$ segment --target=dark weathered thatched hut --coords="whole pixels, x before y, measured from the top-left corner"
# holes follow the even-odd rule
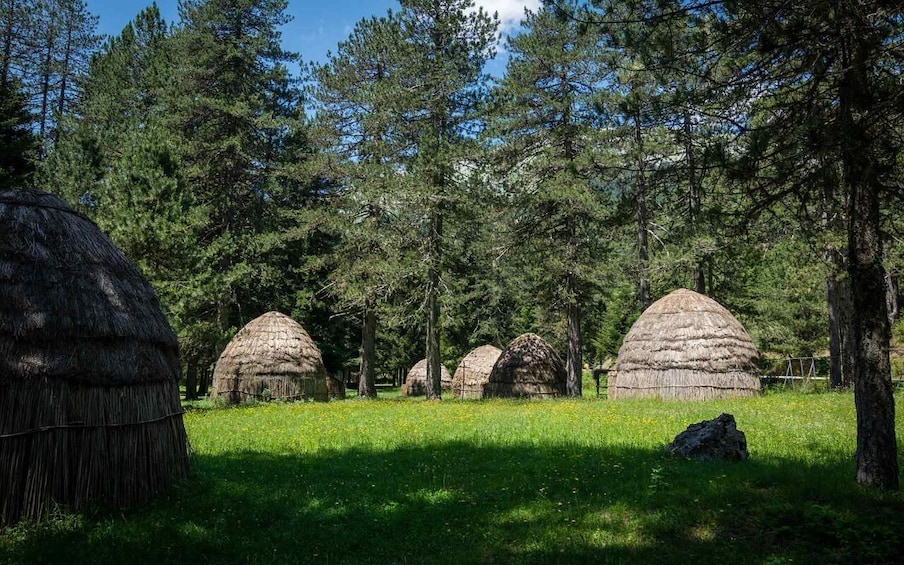
[[[535,334],[527,333],[513,340],[500,355],[493,367],[488,382],[484,387],[484,397],[519,397],[542,398],[564,395],[566,390],[566,372],[564,364],[555,350],[541,338]]]
[[[161,310],[153,291],[134,266],[95,225],[52,194],[27,191],[0,191],[0,468],[0,528],[23,518],[38,520],[56,503],[77,509],[89,501],[126,507],[164,491],[172,482],[186,478],[188,457],[178,389],[180,370],[177,339]]]
[[[752,371],[752,366],[759,355],[749,335],[740,323],[726,309],[710,298],[687,289],[679,289],[655,302],[639,317],[626,336],[620,350],[616,367],[617,377],[614,383],[610,382],[608,393],[611,399],[630,398],[693,399],[698,400],[752,396],[760,391],[760,381]]]
[[[420,396],[426,394],[427,364],[427,360],[423,359],[414,365],[408,373],[405,381],[402,386],[402,393],[407,396]],[[442,390],[450,390],[452,385],[452,376],[444,365],[440,365],[441,369],[441,386]]]
[[[214,370],[210,398],[224,397],[230,404],[254,400],[308,400],[327,401],[330,397],[330,383],[322,359],[320,350],[303,327],[288,316],[271,310],[246,324],[232,339],[221,354]]]
[[[484,394],[484,387],[489,380],[489,376],[496,361],[502,352],[499,348],[491,345],[484,345],[474,349],[461,360],[454,374],[452,382],[452,393],[454,398],[477,399],[482,398]]]

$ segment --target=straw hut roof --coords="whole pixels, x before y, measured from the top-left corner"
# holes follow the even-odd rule
[[[64,504],[76,510],[89,500],[124,507],[144,500],[186,477],[188,458],[178,387],[180,368],[177,338],[169,326],[153,292],[137,269],[90,220],[75,212],[59,198],[39,191],[0,191],[0,341],[0,473],[0,527],[24,518],[39,520],[53,504]]]
[[[710,298],[687,289],[679,289],[655,302],[639,317],[626,336],[618,356],[615,385],[610,384],[609,398],[652,397],[666,399],[708,399],[752,396],[760,391],[759,379],[752,371],[752,366],[759,356],[752,340],[744,328],[726,309]]]
[[[461,360],[454,374],[452,382],[452,393],[454,398],[482,398],[484,385],[489,381],[489,376],[496,361],[502,352],[499,348],[492,345],[484,345],[474,349]]]
[[[500,355],[493,367],[488,382],[484,388],[484,397],[522,397],[541,398],[564,395],[566,383],[566,369],[558,353],[546,342],[535,334],[527,333],[513,340]]]
[[[427,359],[422,359],[411,368],[402,387],[403,394],[407,396],[420,396],[426,394],[427,366]],[[441,386],[442,390],[449,390],[452,385],[452,376],[444,365],[440,365],[441,371]]]
[[[217,361],[212,380],[211,399],[222,397],[233,403],[255,400],[329,400],[331,383],[324,367],[320,350],[302,326],[291,318],[279,312],[270,311],[247,323],[227,345]]]

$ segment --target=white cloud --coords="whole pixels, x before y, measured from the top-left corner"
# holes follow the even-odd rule
[[[498,13],[500,25],[500,31],[504,34],[519,26],[520,21],[524,18],[524,9],[527,8],[533,11],[538,11],[542,0],[476,0],[476,4],[490,14]]]

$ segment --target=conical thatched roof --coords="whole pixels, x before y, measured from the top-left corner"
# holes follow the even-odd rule
[[[59,198],[45,193],[25,191],[0,191],[0,428],[0,527],[24,517],[39,519],[54,502],[78,509],[88,500],[123,506],[144,500],[186,476],[187,449],[178,389],[180,370],[177,341],[151,289],[135,267],[92,222],[75,212]]]
[[[499,348],[491,345],[484,345],[474,349],[461,360],[454,374],[452,382],[452,391],[453,397],[470,399],[483,397],[483,387],[489,380],[489,376],[496,361],[502,352]]]
[[[223,397],[234,403],[252,400],[330,400],[328,377],[323,364],[320,350],[303,327],[288,316],[271,310],[246,324],[232,339],[221,354],[215,367],[210,398]]]
[[[411,368],[402,387],[403,394],[407,396],[420,396],[426,394],[427,364],[427,359],[422,359]],[[444,365],[440,365],[441,371],[441,386],[442,390],[449,390],[452,385],[452,376]]]
[[[750,369],[759,355],[749,335],[740,323],[726,309],[710,298],[687,289],[679,289],[655,302],[639,317],[626,336],[620,350],[616,367],[617,377],[609,389],[609,398],[656,397],[666,399],[709,399],[750,396],[759,393],[760,387],[759,379]]]
[[[535,397],[539,398],[565,395],[566,373],[564,364],[554,349],[540,337],[530,332],[518,337],[509,344],[501,354],[494,365],[488,382],[484,388],[484,397]]]

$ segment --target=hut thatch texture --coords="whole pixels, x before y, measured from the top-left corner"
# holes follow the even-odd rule
[[[452,382],[452,393],[454,398],[477,399],[482,398],[484,394],[484,387],[489,380],[489,376],[496,361],[502,352],[499,348],[491,345],[484,345],[474,349],[461,360],[454,374]]]
[[[42,192],[0,190],[0,430],[0,528],[23,518],[38,520],[57,503],[76,510],[89,501],[126,507],[164,491],[171,483],[186,478],[188,462],[187,445],[178,390],[180,367],[177,339],[160,308],[153,291],[134,266],[94,224],[56,197]]]
[[[744,328],[726,309],[710,298],[687,289],[679,289],[655,302],[639,317],[626,336],[619,352],[616,368],[617,378],[608,388],[609,398],[649,398],[701,400],[753,396],[760,392],[760,381],[751,368],[759,356],[751,338]]]
[[[566,369],[558,353],[545,341],[535,334],[527,333],[513,340],[500,355],[493,367],[488,382],[484,387],[484,397],[510,397],[543,398],[564,395],[566,391]]]
[[[330,399],[330,381],[323,364],[320,350],[303,327],[288,316],[271,310],[246,324],[232,339],[221,354],[214,370],[210,395],[211,399],[222,397],[228,402],[235,403],[256,400],[309,400],[326,401]]]
[[[405,381],[402,386],[402,393],[407,396],[421,396],[426,394],[427,364],[427,360],[423,359],[414,365],[408,373]],[[450,390],[452,385],[452,377],[448,370],[444,365],[440,365],[441,369],[441,386],[442,390]]]

